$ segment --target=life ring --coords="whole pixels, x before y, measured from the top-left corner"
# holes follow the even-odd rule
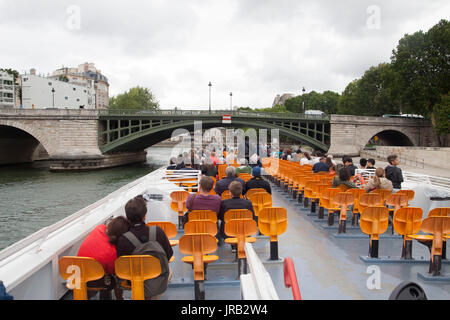
[[[366,183],[364,178],[361,174],[357,174],[357,176],[356,174],[353,180],[354,183],[358,181],[360,181],[358,182],[362,185],[365,185]]]

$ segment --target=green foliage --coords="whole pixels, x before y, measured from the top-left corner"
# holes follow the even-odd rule
[[[16,81],[19,77],[19,72],[16,70],[8,68],[10,69],[4,69],[0,68],[0,70],[5,72],[11,75],[12,75],[14,80],[13,80],[16,85],[18,85],[17,81]]]
[[[392,97],[392,89],[395,83],[395,76],[390,64],[383,63],[366,71],[362,78],[354,81],[349,84],[343,93],[339,102],[338,111],[342,114],[348,114],[374,116],[380,116],[384,114],[397,114],[400,110],[400,105]]]
[[[285,105],[287,110],[291,112],[298,113],[303,113],[303,101],[306,110],[320,110],[328,114],[336,113],[338,109],[338,103],[340,96],[338,93],[330,91],[326,91],[322,93],[318,93],[314,91],[286,100]]]
[[[122,109],[145,110],[154,110],[159,109],[159,103],[149,89],[137,86],[122,94],[110,98],[110,109]]]
[[[444,96],[443,96],[440,103],[436,104],[434,108],[434,110],[436,118],[436,124],[435,129],[437,134],[441,135],[445,135],[450,133],[450,95],[448,94]]]

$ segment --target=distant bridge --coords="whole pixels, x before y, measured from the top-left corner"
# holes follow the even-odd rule
[[[183,128],[190,131],[194,131],[194,121],[201,121],[203,129],[222,127],[266,129],[278,129],[281,136],[285,136],[312,147],[336,155],[346,155],[356,156],[371,139],[381,140],[385,145],[424,146],[437,146],[437,140],[428,120],[408,118],[389,118],[340,115],[322,116],[287,113],[264,113],[241,111],[223,111],[175,110],[142,111],[124,110],[34,110],[4,109],[0,112],[0,164],[23,162],[29,162],[37,146],[41,146],[53,161],[60,161],[61,166],[69,168],[84,168],[115,165],[145,159],[143,150],[170,137],[175,129]],[[232,115],[232,124],[222,124],[222,115]],[[133,154],[140,154],[135,160]]]

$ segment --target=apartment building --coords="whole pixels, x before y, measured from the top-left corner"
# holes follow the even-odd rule
[[[14,108],[15,104],[15,90],[14,77],[8,73],[0,70],[0,108]]]

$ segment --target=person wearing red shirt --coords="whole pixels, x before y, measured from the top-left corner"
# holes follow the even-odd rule
[[[117,284],[115,276],[115,261],[117,258],[116,244],[119,237],[123,234],[128,231],[130,226],[128,221],[124,216],[120,216],[113,219],[106,225],[103,224],[96,227],[84,240],[80,247],[77,255],[81,257],[89,257],[94,259],[102,265],[106,275],[101,279],[94,281],[87,282],[87,287],[105,287],[105,292],[101,292],[101,298],[106,299],[110,299],[111,295],[111,290],[115,289],[115,295],[118,300],[122,300],[122,293]],[[94,294],[90,293],[92,297]]]

